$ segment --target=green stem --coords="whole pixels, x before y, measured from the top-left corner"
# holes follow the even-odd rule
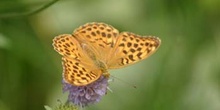
[[[30,16],[38,13],[52,5],[58,1],[60,0],[54,0],[52,1],[47,4],[46,4],[38,9],[37,9],[33,11],[21,13],[14,13],[4,14],[0,15],[0,18],[4,18],[17,17]]]

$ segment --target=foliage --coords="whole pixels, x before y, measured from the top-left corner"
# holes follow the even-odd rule
[[[39,110],[44,109],[44,105],[54,106],[59,98],[64,99],[67,97],[61,91],[61,84],[62,80],[61,76],[62,70],[60,56],[53,50],[52,43],[52,39],[57,35],[65,33],[71,33],[74,29],[83,24],[94,21],[99,22],[104,22],[112,25],[121,31],[128,31],[145,35],[153,35],[157,36],[162,40],[162,44],[158,51],[154,55],[140,63],[118,70],[111,71],[112,75],[128,82],[134,83],[138,88],[135,89],[125,86],[122,81],[116,80],[110,84],[114,93],[108,93],[98,104],[91,106],[85,109],[92,110],[103,109],[101,110],[128,109],[167,110],[220,110],[220,68],[218,67],[220,64],[220,20],[220,2],[217,0],[202,0],[198,1],[184,0],[180,1],[176,0],[121,0],[103,1],[99,0],[93,1],[62,0],[57,2],[49,7],[45,8],[38,13],[21,15],[24,13],[31,12],[42,7],[51,2],[51,1],[5,0],[0,1],[0,97],[0,110]]]

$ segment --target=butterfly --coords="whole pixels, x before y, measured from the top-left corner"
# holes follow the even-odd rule
[[[115,69],[125,67],[140,61],[147,58],[157,50],[161,43],[161,41],[158,37],[150,36],[142,36],[129,32],[123,32],[119,33],[119,31],[110,25],[103,23],[92,22],[81,26],[75,30],[72,34],[64,34],[56,36],[53,40],[53,46],[56,51],[61,55],[62,55],[63,75],[64,80],[68,83],[77,86],[84,86],[89,84],[95,81],[102,75],[108,78],[110,74],[108,72],[109,69]]]

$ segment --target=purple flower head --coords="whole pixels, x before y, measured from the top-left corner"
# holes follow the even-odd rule
[[[87,106],[88,104],[92,104],[100,101],[102,96],[106,95],[108,83],[108,78],[101,76],[98,80],[92,83],[85,86],[75,86],[68,83],[63,80],[63,91],[66,92],[68,91],[69,93],[68,97],[68,101],[74,103],[76,105],[83,107]]]

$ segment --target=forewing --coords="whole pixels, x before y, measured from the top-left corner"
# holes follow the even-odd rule
[[[159,38],[155,37],[147,36],[142,36],[127,32],[122,32],[118,37],[116,44],[114,48],[114,51],[112,51],[111,56],[111,60],[108,61],[107,64],[108,65],[110,69],[124,67],[135,63],[144,59],[148,57],[156,51],[160,45],[161,42]]]
[[[53,40],[53,46],[56,51],[63,56],[65,56],[75,59],[79,59],[80,55],[81,56],[79,48],[79,44],[77,40],[70,34],[64,34],[62,35],[56,36]]]
[[[107,57],[113,48],[116,42],[116,38],[119,34],[118,30],[111,26],[103,23],[98,23],[94,22],[92,23],[88,23],[80,27],[73,32],[73,34],[75,37],[79,42],[82,45],[86,44],[89,49],[89,51],[92,51],[98,59],[104,62],[105,62]]]
[[[102,73],[100,69],[95,65],[94,64],[93,60],[89,58],[85,52],[85,51],[82,50],[82,48],[79,43],[72,35],[68,34],[65,34],[58,36],[53,39],[53,44],[54,48],[57,52],[63,56],[62,58],[63,68],[63,77],[65,81],[73,85],[80,86],[86,85],[98,79]]]

